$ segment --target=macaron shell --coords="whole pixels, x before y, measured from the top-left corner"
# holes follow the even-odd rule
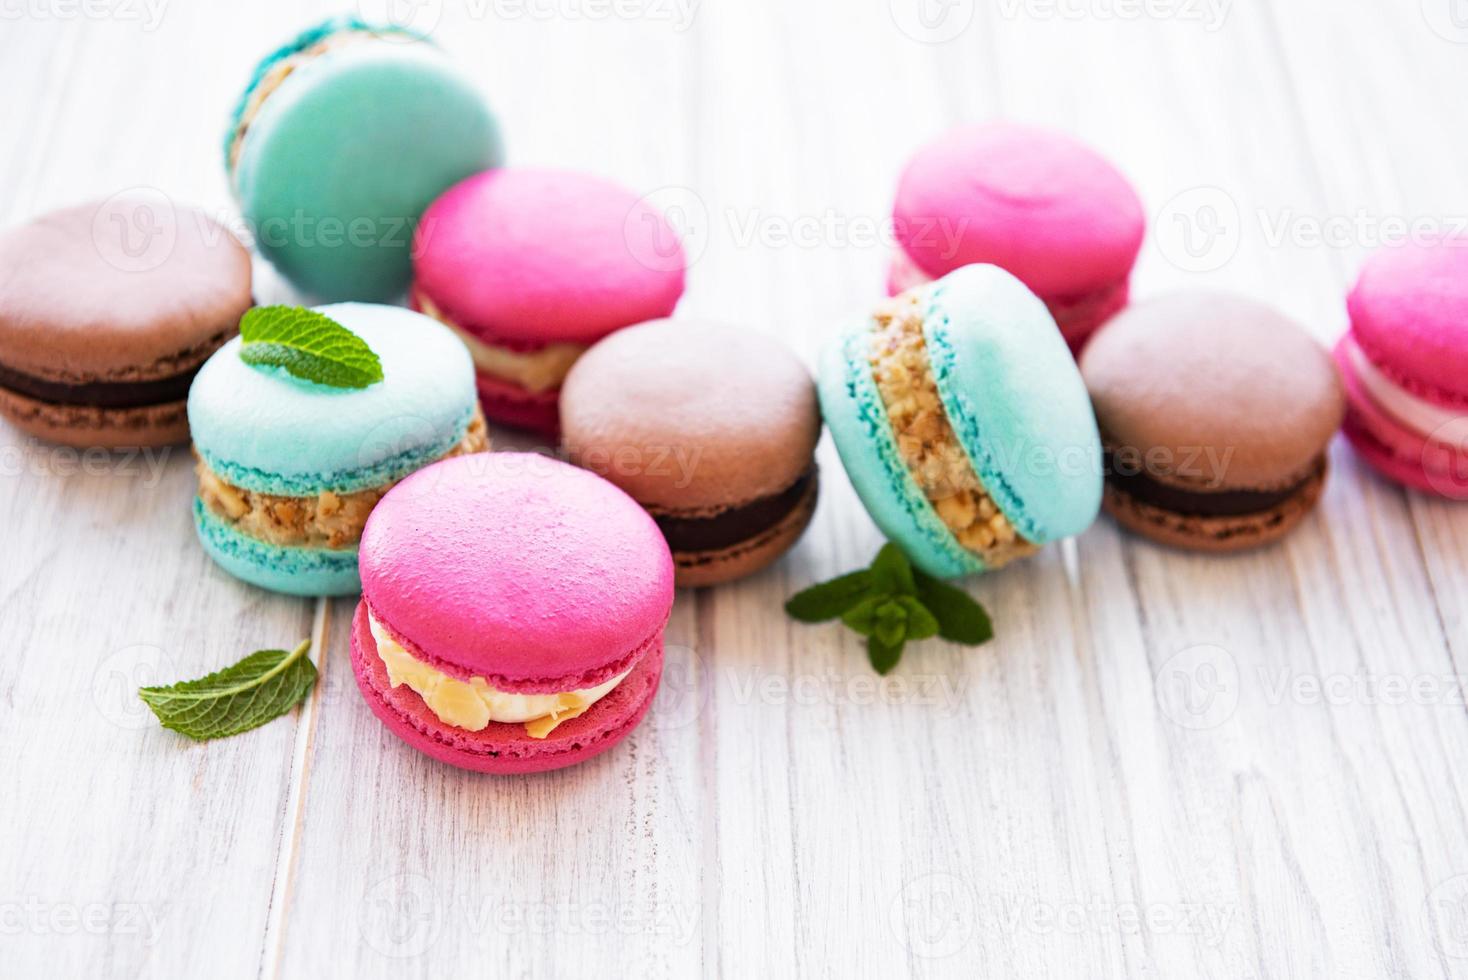
[[[266,101],[245,135],[235,175],[236,193],[262,253],[297,287],[324,300],[385,300],[402,293],[411,278],[414,225],[433,199],[458,180],[503,161],[498,125],[476,89],[429,43],[368,38],[319,55],[293,71]]]
[[[987,492],[1013,526],[1031,543],[1041,544],[1078,534],[1091,525],[1099,510],[1102,492],[1101,444],[1085,385],[1067,346],[1042,302],[1014,276],[994,266],[967,266],[939,280],[929,290],[923,329],[935,382],[949,420]]]
[[[789,348],[769,335],[740,327],[679,319],[654,321],[621,330],[595,345],[573,367],[562,389],[561,409],[565,448],[572,460],[605,476],[645,506],[685,511],[738,506],[782,492],[809,471],[821,426],[817,396],[809,371]]]
[[[986,567],[979,557],[961,546],[918,487],[900,454],[886,410],[873,381],[866,354],[869,325],[865,324],[826,347],[819,370],[818,391],[823,415],[850,480],[874,522],[919,567],[932,575],[949,578],[982,572]]]
[[[1109,443],[1150,455],[1148,469],[1175,482],[1241,489],[1265,489],[1293,484],[1322,453],[1341,423],[1345,395],[1330,356],[1304,329],[1271,308],[1247,298],[1226,293],[1201,291],[1167,294],[1130,307],[1093,338],[1081,359],[1081,369]]]
[[[1189,550],[1216,552],[1234,552],[1264,546],[1282,538],[1299,525],[1315,506],[1323,492],[1326,475],[1323,471],[1310,479],[1292,498],[1262,513],[1228,517],[1214,517],[1173,513],[1140,501],[1109,483],[1106,488],[1104,502],[1106,511],[1120,524],[1133,532],[1162,544]]]
[[[1422,398],[1447,407],[1468,409],[1468,242],[1455,239],[1437,243],[1422,243],[1381,251],[1367,262],[1348,300],[1353,335],[1373,363],[1400,386]]]
[[[893,216],[896,239],[915,265],[934,278],[972,263],[991,263],[1009,270],[1045,299],[1076,296],[1115,285],[1129,276],[1143,241],[1145,219],[1141,202],[1125,177],[1095,151],[1067,135],[1002,121],[955,128],[921,149],[908,164],[900,179]]]
[[[819,492],[816,475],[795,508],[771,528],[734,546],[713,551],[693,552],[674,552],[673,557],[676,568],[676,585],[681,588],[707,587],[733,581],[759,572],[777,560],[795,544],[807,528],[814,514]]]
[[[478,395],[486,417],[499,424],[536,433],[554,441],[558,439],[560,431],[559,406],[560,389],[538,392],[532,392],[512,382],[479,373],[475,379]]]
[[[35,400],[0,387],[0,415],[27,435],[53,443],[80,448],[95,447],[109,449],[165,446],[187,442],[190,437],[185,401],[125,409],[104,409],[86,406],[59,405]]]
[[[297,379],[280,370],[250,366],[240,359],[238,337],[219,350],[199,372],[189,393],[189,415],[197,450],[211,468],[229,483],[262,493],[309,496],[326,489],[345,492],[382,485],[445,455],[462,437],[476,401],[473,366],[466,348],[448,329],[429,318],[398,307],[352,303],[318,308],[363,339],[380,357],[385,378],[363,389],[332,388]]]
[[[299,596],[337,596],[356,595],[360,590],[357,564],[358,548],[329,549],[278,546],[241,534],[216,516],[196,496],[193,506],[194,521],[197,534],[206,553],[228,573],[241,580],[269,591]]]
[[[493,453],[445,460],[419,471],[392,489],[370,514],[359,548],[364,595],[379,620],[417,657],[443,669],[484,677],[502,690],[570,690],[593,686],[625,668],[628,658],[664,628],[672,605],[674,568],[667,546],[654,521],[625,493],[595,475],[544,456],[520,453]]]
[[[653,703],[665,661],[661,634],[624,680],[585,713],[558,726],[544,739],[531,738],[522,725],[493,723],[476,733],[443,724],[426,706],[420,697],[407,686],[392,688],[367,623],[366,602],[359,604],[353,620],[351,651],[353,672],[368,707],[393,733],[415,749],[435,759],[463,769],[494,774],[520,774],[548,771],[573,765],[613,748],[636,727]]]
[[[508,167],[468,177],[444,193],[425,214],[415,246],[415,290],[423,292],[451,322],[489,343],[593,343],[617,328],[670,315],[683,291],[685,263],[681,243],[662,213],[628,189],[602,178],[568,171]]]

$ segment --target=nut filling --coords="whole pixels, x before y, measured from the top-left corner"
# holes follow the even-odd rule
[[[326,491],[311,497],[280,496],[250,491],[225,482],[199,458],[196,462],[200,497],[210,512],[231,524],[240,533],[279,546],[296,546],[335,549],[350,547],[358,543],[370,511],[394,484],[341,494]],[[441,458],[448,458],[488,449],[486,424],[477,407],[462,439]]]
[[[931,372],[922,329],[921,288],[884,302],[875,312],[869,355],[873,378],[888,416],[899,451],[911,474],[943,522],[963,547],[979,556],[988,567],[995,568],[1039,550],[1020,536],[985,490],[949,422]]]

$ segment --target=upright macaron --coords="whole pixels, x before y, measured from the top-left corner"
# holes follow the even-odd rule
[[[1095,329],[1127,304],[1130,277],[1145,233],[1143,206],[1130,183],[1111,163],[1083,143],[1061,133],[1004,121],[956,127],[917,152],[901,175],[892,214],[898,247],[889,276],[889,292],[895,294],[972,263],[995,264],[1013,273],[1044,301],[1073,351],[1079,351]]]
[[[1335,348],[1335,357],[1345,381],[1349,403],[1344,433],[1358,453],[1381,473],[1402,484],[1451,499],[1468,500],[1468,242],[1450,238],[1383,251],[1368,261],[1348,299],[1351,327]]]
[[[250,365],[241,358],[239,337],[222,347],[201,369],[189,394],[188,412],[193,431],[199,486],[193,507],[197,533],[207,553],[230,574],[265,589],[300,595],[343,595],[358,592],[357,545],[371,509],[395,482],[435,460],[487,449],[486,428],[476,406],[472,366],[461,344],[444,328],[425,317],[402,308],[365,304],[337,304],[317,309],[363,340],[380,359],[383,379],[364,388],[340,388],[303,380],[281,368]]]
[[[955,577],[998,568],[1052,541],[1080,533],[1094,521],[1101,499],[1101,448],[1093,414],[1077,368],[1045,305],[1016,278],[995,266],[973,265],[897,296],[829,347],[822,360],[819,383],[821,407],[849,477],[875,522],[920,568],[936,576]]]
[[[1340,424],[1344,408],[1341,384],[1327,352],[1299,326],[1263,304],[1225,293],[1193,292],[1167,295],[1131,307],[1106,327],[1086,349],[1081,364],[1109,456],[1105,507],[1124,527],[1165,544],[1210,551],[1238,550],[1275,541],[1301,522],[1320,498],[1327,474],[1327,445]]]
[[[395,28],[374,26],[354,17],[337,17],[305,31],[261,60],[236,105],[224,143],[225,161],[238,201],[262,254],[297,288],[321,300],[386,300],[401,294],[411,278],[411,247],[415,226],[427,205],[450,185],[470,174],[501,163],[503,154],[498,124],[479,93],[429,40]]]
[[[0,415],[35,437],[79,447],[153,447],[188,440],[185,400],[195,372],[236,330],[240,318],[251,305],[250,255],[232,234],[199,210],[174,205],[162,194],[141,192],[53,211],[0,234]]]
[[[491,420],[553,436],[557,432],[559,388],[571,366],[589,345],[622,327],[670,315],[684,291],[684,255],[679,237],[660,211],[628,189],[602,178],[567,171],[508,168],[479,174],[456,185],[431,206],[418,232],[412,297],[413,305],[450,326],[468,346],[475,361],[484,411]]]
[[[652,514],[672,550],[679,586],[704,586],[732,580],[763,569],[790,548],[808,526],[816,504],[818,478],[813,456],[822,424],[811,374],[790,349],[768,334],[726,325],[684,320],[659,320],[621,330],[592,347],[572,368],[561,393],[562,444],[570,459],[615,483]]]
[[[370,708],[396,735],[421,752],[462,768],[493,773],[526,773],[561,768],[604,752],[626,737],[646,713],[656,692],[663,664],[663,637],[673,600],[673,566],[666,544],[653,520],[622,491],[591,473],[536,454],[497,453],[439,463],[403,481],[384,498],[369,520],[361,545],[363,593],[352,628],[352,663],[359,687]]]

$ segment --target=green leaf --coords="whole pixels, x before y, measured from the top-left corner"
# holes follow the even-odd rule
[[[361,338],[324,314],[306,308],[277,305],[253,308],[246,312],[240,324],[242,343],[239,356],[249,365],[281,367],[297,378],[333,387],[360,389],[384,379],[380,359]]]
[[[907,612],[896,600],[889,600],[878,608],[872,636],[886,645],[900,645],[907,637]]]
[[[870,567],[873,586],[876,591],[889,595],[913,595],[917,593],[912,568],[908,559],[897,545],[889,543],[882,547]]]
[[[862,635],[871,635],[877,623],[879,610],[890,601],[888,597],[879,595],[866,598],[842,616],[843,623],[856,632]]]
[[[139,695],[165,727],[198,741],[231,736],[260,726],[287,712],[305,697],[316,680],[317,670],[306,655],[311,646],[309,638],[292,651],[262,650],[251,654],[236,664],[197,680],[181,682],[167,687],[140,688]]]
[[[804,623],[818,623],[839,617],[853,608],[870,594],[871,574],[866,570],[858,570],[820,584],[814,585],[798,593],[787,601],[784,609],[793,618]]]
[[[904,642],[900,640],[894,644],[886,644],[876,636],[868,637],[868,656],[872,666],[879,674],[886,675],[897,665],[903,652]]]
[[[964,591],[918,570],[915,575],[919,600],[936,619],[939,627],[938,635],[953,642],[968,645],[980,645],[993,638],[993,627],[989,616],[984,608]]]
[[[905,596],[897,600],[905,610],[906,634],[907,639],[914,640],[927,639],[940,633],[940,624],[930,611],[916,598]]]

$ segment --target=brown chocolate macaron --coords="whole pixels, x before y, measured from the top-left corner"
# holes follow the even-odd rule
[[[734,327],[679,320],[657,320],[620,331],[596,344],[576,362],[564,384],[560,400],[564,450],[572,461],[614,482],[650,512],[663,532],[675,559],[678,586],[704,586],[732,580],[763,569],[792,546],[812,519],[819,483],[813,455],[822,424],[811,374],[791,351],[770,336]]]
[[[239,320],[252,303],[249,253],[230,232],[198,210],[177,207],[157,192],[128,195],[54,211],[0,234],[0,415],[33,436],[77,447],[159,446],[188,440],[185,400],[193,375],[208,357],[236,332]]]
[[[1238,550],[1277,540],[1298,524],[1319,499],[1326,479],[1328,443],[1343,419],[1343,388],[1328,353],[1298,325],[1268,307],[1228,293],[1194,292],[1165,296],[1133,306],[1099,331],[1080,361],[1105,444],[1107,465],[1104,507],[1123,526],[1167,545],[1212,551]]]

